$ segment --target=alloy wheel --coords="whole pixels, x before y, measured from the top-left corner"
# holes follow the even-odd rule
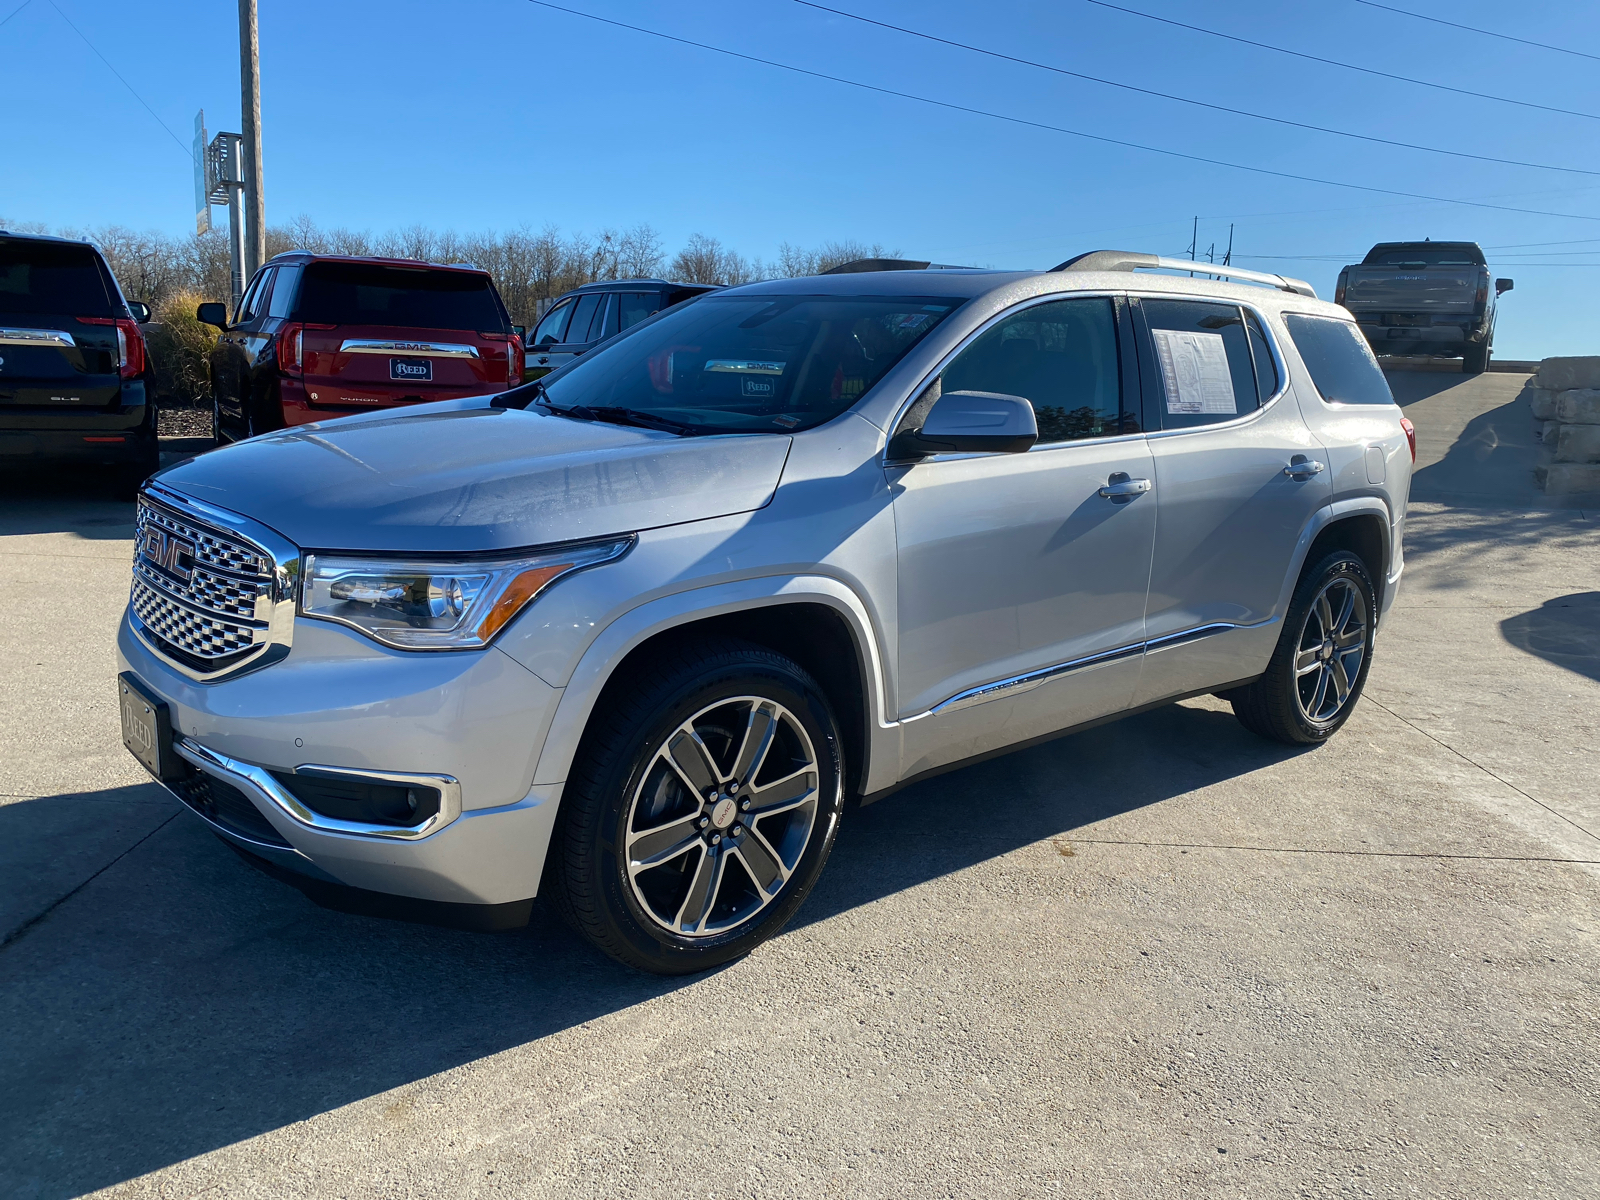
[[[1350,700],[1367,652],[1369,624],[1368,605],[1359,587],[1348,578],[1334,578],[1322,587],[1307,613],[1295,657],[1295,691],[1301,714],[1308,720],[1321,725],[1333,719]]]
[[[784,706],[764,696],[741,696],[715,702],[681,723],[657,748],[630,801],[624,831],[626,873],[636,902],[654,923],[680,937],[701,938],[722,935],[751,921],[779,896],[809,844],[817,824],[820,772],[814,747],[800,720]]]

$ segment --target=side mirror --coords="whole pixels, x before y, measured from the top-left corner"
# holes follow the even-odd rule
[[[1514,285],[1514,280],[1507,278],[1500,278],[1495,280],[1495,286],[1496,294],[1500,295],[1513,289]]]
[[[937,453],[982,452],[1014,453],[1028,451],[1039,438],[1032,402],[1021,396],[975,391],[944,392],[932,405],[920,429],[898,433],[892,440],[888,449],[890,458],[918,458]]]
[[[198,305],[196,312],[197,319],[201,322],[225,330],[227,329],[227,306],[220,302],[205,302]]]
[[[141,324],[150,322],[152,316],[150,308],[146,303],[137,301],[129,301],[127,306],[134,320]]]
[[[520,339],[525,340],[526,334],[526,326],[514,324],[510,328],[512,333]]]

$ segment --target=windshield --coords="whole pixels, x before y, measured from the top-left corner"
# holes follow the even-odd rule
[[[1386,247],[1370,251],[1362,265],[1379,265],[1409,267],[1448,266],[1466,267],[1484,265],[1483,255],[1476,245],[1426,243]]]
[[[922,338],[964,301],[956,298],[898,297],[742,296],[709,296],[654,320],[549,379],[546,392],[548,404],[557,408],[622,409],[691,427],[694,432],[790,432],[823,424],[852,406]]]
[[[342,262],[314,262],[306,268],[296,307],[295,318],[308,323],[353,324],[505,332],[506,320],[488,276],[474,272]]]

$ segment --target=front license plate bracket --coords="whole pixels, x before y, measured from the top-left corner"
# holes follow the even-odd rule
[[[118,698],[124,744],[137,760],[158,780],[169,782],[187,774],[187,765],[174,752],[169,705],[157,698],[131,673],[123,672],[118,675]]]

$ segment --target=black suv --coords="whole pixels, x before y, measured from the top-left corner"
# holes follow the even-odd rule
[[[719,289],[713,285],[677,283],[656,279],[634,279],[587,284],[562,295],[546,312],[527,341],[524,381],[540,378],[617,333],[672,305]]]
[[[89,243],[0,231],[0,456],[12,467],[32,462],[76,462],[114,468],[119,491],[129,494],[159,465],[153,370],[139,324],[150,319],[146,305],[127,302],[100,253]]]

